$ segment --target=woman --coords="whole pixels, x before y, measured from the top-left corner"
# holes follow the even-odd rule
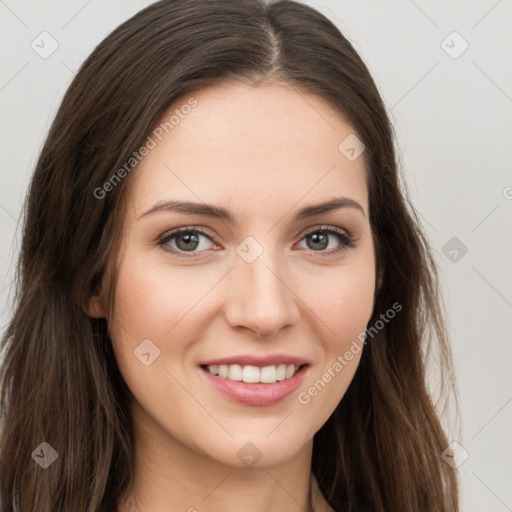
[[[451,385],[451,361],[441,311],[434,260],[397,171],[392,131],[382,100],[364,63],[338,29],[320,13],[298,2],[167,0],[150,5],[112,32],[87,59],[67,91],[37,163],[27,198],[15,314],[3,337],[0,496],[2,511],[220,511],[458,511],[457,474],[440,456],[449,444],[426,386],[424,355],[432,337],[440,349],[441,375]]]

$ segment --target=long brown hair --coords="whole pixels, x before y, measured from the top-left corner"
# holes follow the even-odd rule
[[[435,262],[399,171],[392,127],[382,100],[365,64],[352,46],[331,21],[312,8],[291,0],[162,0],[142,10],[109,34],[84,62],[65,95],[39,157],[25,203],[21,253],[17,269],[15,311],[2,339],[3,360],[1,370],[0,509],[24,512],[91,512],[115,509],[116,497],[131,487],[133,476],[133,427],[129,412],[131,393],[120,375],[111,346],[107,321],[93,319],[85,313],[89,298],[115,256],[123,221],[123,191],[130,178],[129,172],[104,194],[96,193],[143,143],[171,103],[198,90],[236,79],[257,85],[274,81],[284,82],[301,91],[323,97],[348,120],[365,145],[371,224],[383,284],[376,294],[372,323],[397,302],[403,309],[367,343],[353,382],[333,414],[314,437],[312,469],[328,502],[337,511],[450,512],[458,509],[457,473],[440,457],[448,443],[426,381],[427,348],[436,345],[444,391],[452,390],[453,376]],[[35,462],[34,453],[44,441],[59,455],[45,471]]]

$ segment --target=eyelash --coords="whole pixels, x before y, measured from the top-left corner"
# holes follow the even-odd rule
[[[338,228],[332,227],[317,227],[307,232],[302,236],[301,240],[305,238],[309,235],[318,232],[330,234],[336,237],[341,243],[341,247],[337,249],[326,251],[310,251],[317,257],[324,257],[342,253],[356,246],[353,238],[345,232]],[[164,250],[180,257],[189,258],[195,258],[197,253],[186,254],[185,252],[178,249],[163,247],[171,240],[183,234],[191,234],[204,236],[213,242],[215,241],[212,237],[200,228],[184,227],[162,235],[158,240],[157,245],[162,247]]]

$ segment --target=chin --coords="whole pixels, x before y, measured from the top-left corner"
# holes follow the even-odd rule
[[[290,437],[286,432],[282,432],[282,435],[271,435],[267,437],[268,431],[259,435],[255,435],[253,431],[245,436],[239,435],[235,435],[234,439],[226,440],[223,442],[214,441],[207,447],[205,447],[205,453],[213,459],[227,466],[239,468],[262,468],[275,466],[290,460],[297,455],[300,450],[305,448],[305,443],[302,438]]]

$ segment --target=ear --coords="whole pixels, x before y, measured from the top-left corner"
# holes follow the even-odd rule
[[[96,318],[107,318],[107,312],[105,296],[102,280],[96,286],[92,292],[90,296],[88,301],[86,314],[91,317]]]

